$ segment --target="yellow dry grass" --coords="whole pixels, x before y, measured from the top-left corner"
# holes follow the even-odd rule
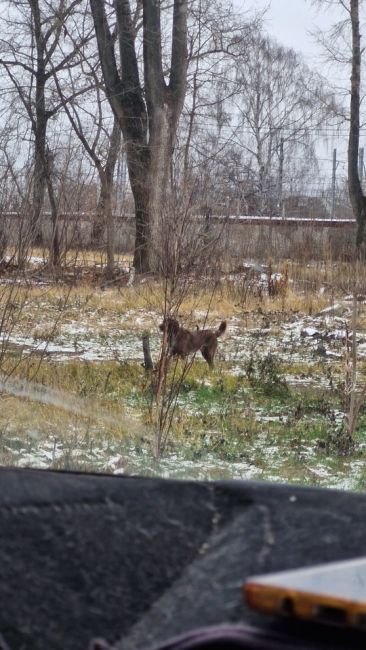
[[[265,292],[252,291],[222,276],[219,282],[210,281],[190,282],[181,293],[178,289],[171,302],[172,306],[177,308],[177,313],[188,321],[203,323],[207,313],[209,322],[233,316],[248,319],[248,315],[257,311],[262,313],[279,312],[300,312],[312,315],[356,287],[359,292],[366,286],[365,266],[361,264],[335,263],[330,260],[303,264],[290,260],[275,264],[270,262],[272,272],[288,273],[289,282],[277,295],[269,296]],[[52,279],[48,277],[48,283],[23,285],[8,284],[0,287],[0,306],[4,307],[9,301],[13,305],[17,318],[24,323],[28,323],[41,330],[50,328],[49,320],[74,318],[77,311],[88,314],[97,323],[100,317],[124,316],[124,327],[142,329],[143,325],[137,324],[134,315],[139,310],[152,314],[154,320],[163,313],[166,297],[163,283],[153,279],[137,279],[132,288],[111,283],[103,286],[96,286],[87,276],[74,286],[68,286],[60,282],[52,283]],[[107,261],[102,252],[81,250],[67,252],[67,263],[76,267],[82,267],[91,270]],[[127,268],[133,263],[130,255],[116,255],[116,267]],[[43,259],[43,250],[35,248],[32,252],[32,259],[37,260]]]

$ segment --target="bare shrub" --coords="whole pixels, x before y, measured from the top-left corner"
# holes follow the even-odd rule
[[[158,260],[163,286],[162,319],[170,317],[179,317],[179,310],[184,300],[200,286],[211,291],[211,299],[200,326],[204,327],[208,318],[215,291],[219,281],[220,259],[220,233],[208,231],[205,223],[192,217],[190,206],[190,197],[185,200],[172,200],[160,220],[160,228],[155,242],[160,242],[160,246],[156,244],[155,253]],[[163,334],[160,355],[152,377],[150,415],[154,430],[154,454],[159,458],[164,452],[172,427],[182,385],[195,359],[195,355],[179,360],[170,356],[167,332],[166,328]]]

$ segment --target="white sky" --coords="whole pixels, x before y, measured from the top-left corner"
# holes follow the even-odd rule
[[[334,9],[320,9],[309,0],[257,0],[251,5],[258,9],[268,8],[265,20],[265,28],[269,35],[274,37],[281,44],[290,47],[303,54],[309,66],[320,65],[319,56],[319,49],[310,33],[318,28],[325,30],[329,29],[334,22],[344,15],[343,11]],[[234,4],[238,8],[248,9],[248,0],[234,0]]]
[[[318,49],[310,32],[317,28],[328,29],[331,25],[333,21],[330,14],[313,6],[310,0],[270,0],[270,3],[260,0],[256,5],[265,7],[270,5],[265,21],[266,28],[269,34],[274,36],[281,44],[291,47],[296,50],[303,53],[309,63],[315,62],[318,58],[317,53]]]
[[[268,35],[276,39],[279,44],[292,48],[303,56],[305,62],[311,68],[316,69],[335,86],[343,90],[348,87],[349,79],[349,70],[345,68],[341,69],[331,66],[324,61],[321,48],[316,42],[314,35],[317,29],[327,31],[337,22],[346,16],[344,9],[335,7],[329,8],[316,6],[311,0],[253,0],[233,0],[235,6],[238,10],[242,9],[246,10],[250,7],[257,9],[268,9],[264,19],[264,28]],[[333,148],[337,148],[337,158],[339,162],[339,172],[344,172],[345,167],[347,139],[346,135],[339,138],[329,136],[328,142],[321,145],[321,166],[331,174]]]

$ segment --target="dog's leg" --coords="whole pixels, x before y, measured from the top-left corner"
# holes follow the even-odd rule
[[[205,360],[212,369],[214,365],[214,362],[213,364],[214,358],[215,350],[214,350],[212,355],[212,350],[206,346],[202,348],[201,349],[201,353]]]

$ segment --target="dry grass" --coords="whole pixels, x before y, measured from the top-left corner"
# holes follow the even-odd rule
[[[72,337],[82,331],[80,349],[88,336],[92,346],[99,345],[98,337],[108,340],[115,356],[99,363],[76,357],[60,361],[50,353],[48,360],[38,368],[38,357],[26,358],[12,376],[35,379],[48,391],[61,392],[63,402],[45,404],[18,397],[1,397],[0,430],[0,460],[7,463],[16,462],[17,454],[8,447],[18,442],[32,454],[40,439],[51,455],[53,442],[59,442],[65,456],[57,458],[58,467],[70,467],[70,457],[106,444],[105,457],[114,456],[108,445],[110,440],[122,447],[129,434],[133,447],[148,448],[152,434],[146,425],[149,381],[136,354],[141,348],[139,336],[145,328],[150,330],[154,360],[159,346],[158,325],[164,306],[164,285],[152,279],[137,278],[133,287],[118,286],[118,282],[103,286],[93,278],[92,266],[97,263],[98,255],[84,253],[77,263],[90,265],[90,271],[74,287],[61,280],[42,285],[42,268],[36,273],[37,281],[18,286],[6,284],[0,286],[0,304],[3,309],[10,302],[14,303],[10,310],[15,315],[14,326],[18,334],[31,334],[38,339],[57,340],[58,345],[72,345]],[[289,449],[314,446],[314,439],[321,439],[335,426],[326,413],[341,408],[334,387],[324,389],[324,393],[332,402],[324,415],[320,401],[314,425],[313,403],[319,391],[308,395],[309,418],[304,405],[307,397],[302,387],[284,395],[278,390],[268,394],[249,384],[245,377],[243,358],[238,358],[242,374],[236,375],[225,351],[216,369],[210,374],[200,358],[196,359],[181,393],[173,443],[188,449],[187,453],[214,454],[228,460],[249,457],[252,463],[268,468],[268,477],[272,476],[266,451],[276,442],[279,466],[286,466]],[[268,296],[265,280],[262,290],[255,287],[241,292],[240,277],[222,275],[217,282],[189,279],[188,289],[179,307],[179,314],[185,324],[203,326],[207,314],[207,325],[215,327],[222,318],[228,319],[228,339],[223,345],[235,347],[235,339],[244,335],[255,346],[262,341],[262,328],[270,325],[272,341],[277,342],[280,356],[284,322],[301,320],[303,315],[312,315],[344,296],[355,275],[355,267],[351,265],[315,264],[297,264],[291,261],[273,265],[272,272],[288,272],[289,282],[274,295]],[[280,369],[283,374],[323,376],[323,360],[297,360],[297,367],[289,356],[288,365]],[[22,353],[9,347],[0,361],[3,373],[13,372],[14,356]],[[282,476],[297,479],[301,464],[294,455]],[[338,360],[332,361],[333,382],[335,387],[342,372],[341,342],[335,349],[340,352]],[[356,267],[357,287],[363,287],[363,267]],[[366,327],[366,317],[361,311],[358,325]],[[258,337],[246,331],[251,328],[258,328]],[[135,346],[132,353],[128,347],[131,337]],[[264,442],[258,443],[258,434],[265,435]],[[257,414],[264,412],[263,424]],[[120,340],[122,353],[116,353]],[[277,387],[282,389],[280,373]],[[263,344],[259,353],[265,356]],[[287,426],[291,413],[295,414]]]
[[[118,281],[100,286],[95,281],[101,268],[105,266],[106,260],[103,252],[86,250],[70,251],[66,254],[66,262],[70,269],[83,269],[89,271],[85,276],[76,273],[75,278],[76,286],[64,287],[61,275],[58,284],[52,284],[52,276],[46,278],[51,284],[44,286],[30,284],[22,288],[23,295],[30,296],[36,301],[44,299],[54,304],[68,296],[71,302],[78,300],[87,307],[116,311],[132,309],[146,309],[161,312],[164,298],[164,289],[161,283],[151,279],[137,280],[134,287],[119,286]],[[356,284],[359,291],[366,291],[366,279],[365,268],[363,264],[335,261],[329,260],[304,263],[287,260],[277,263],[266,262],[272,265],[272,271],[282,273],[288,272],[290,282],[283,294],[269,298],[265,295],[259,296],[249,292],[244,307],[249,310],[255,309],[259,303],[264,311],[276,309],[302,310],[307,313],[312,313],[314,301],[322,306],[334,296],[350,293]],[[223,274],[215,286],[215,280],[190,279],[181,308],[182,312],[188,314],[195,311],[214,311],[219,314],[235,313],[238,308],[237,292],[230,290],[230,285]],[[131,267],[132,257],[126,254],[116,254],[116,269],[127,269]],[[30,259],[44,260],[44,250],[36,248],[31,251]],[[37,278],[42,280],[43,264],[32,261],[31,268],[36,271]],[[2,291],[0,297],[1,303],[6,297],[6,292]],[[322,291],[325,297],[319,299]],[[97,272],[96,276],[92,275],[93,270]],[[19,301],[23,297],[19,294]]]
[[[99,267],[106,267],[107,263],[106,252],[87,249],[69,249],[66,253],[64,262],[66,266],[79,268],[84,267],[90,268]],[[29,267],[34,268],[39,265],[38,259],[43,264],[47,263],[49,257],[49,253],[48,249],[38,247],[34,247],[29,251],[28,258],[28,263]],[[125,253],[115,253],[115,262],[117,267],[127,268],[131,268],[133,258],[131,254]],[[16,258],[16,249],[10,246],[7,252],[8,256]]]
[[[366,281],[365,264],[358,262],[333,261],[329,259],[324,261],[316,261],[304,264],[292,261],[287,261],[280,264],[278,268],[282,271],[286,265],[289,272],[289,276],[298,290],[309,291],[316,293],[323,289],[330,293],[337,295],[347,294],[351,293],[356,285],[358,287],[358,291],[366,293]]]
[[[11,302],[17,317],[17,324],[23,327],[52,328],[48,320],[53,322],[56,317],[63,321],[76,318],[77,314],[89,314],[90,319],[97,323],[102,318],[113,318],[124,317],[122,328],[141,329],[135,318],[136,311],[151,313],[154,320],[164,312],[164,286],[155,280],[131,287],[111,287],[106,290],[83,283],[77,286],[69,287],[62,284],[52,284],[46,287],[35,284],[18,288],[15,295],[13,286],[4,286],[0,291],[0,306],[4,306]],[[341,291],[326,290],[321,293],[309,289],[303,290],[293,281],[281,295],[271,296],[249,292],[243,301],[239,299],[238,293],[230,283],[223,283],[213,288],[209,284],[196,287],[184,298],[179,307],[179,314],[189,320],[203,324],[208,313],[208,321],[235,316],[241,316],[259,310],[263,312],[300,312],[311,315],[330,304],[333,300],[345,293]]]

